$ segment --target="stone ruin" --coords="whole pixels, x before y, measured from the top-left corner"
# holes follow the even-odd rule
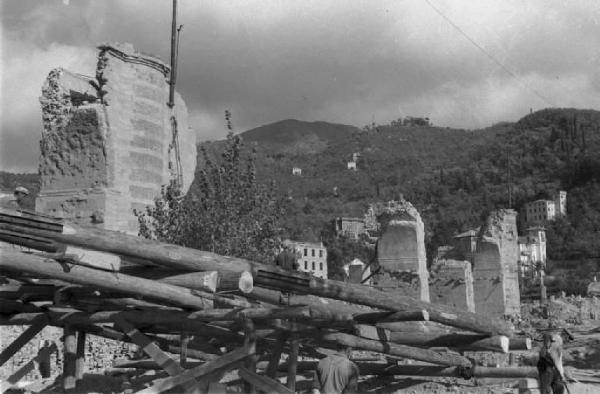
[[[473,275],[473,285],[475,297],[475,313],[488,314],[492,316],[508,316],[520,314],[520,300],[518,272],[518,262],[519,258],[518,239],[516,219],[517,215],[516,211],[509,209],[499,209],[491,212],[485,223],[481,228],[478,236],[476,253],[474,254]]]
[[[427,264],[424,239],[424,225],[418,212],[411,203],[401,199],[400,202],[377,208],[378,216],[385,216],[388,221],[385,230],[377,242],[377,261],[381,271],[374,279],[374,283],[381,287],[391,287],[413,297],[426,301],[430,299],[429,293]]]
[[[520,299],[518,273],[518,239],[516,223],[516,211],[501,209],[491,212],[486,221],[477,232],[471,230],[456,237],[454,247],[440,247],[438,257],[432,268],[432,278],[430,282],[431,301],[463,308],[475,312],[497,317],[516,315],[520,314]]]
[[[99,46],[96,75],[92,78],[58,68],[51,71],[42,89],[41,103],[43,115],[43,125],[39,171],[41,176],[41,189],[36,202],[36,211],[69,219],[78,223],[95,224],[107,229],[137,234],[138,224],[133,212],[153,203],[153,199],[160,195],[162,185],[168,185],[173,178],[179,180],[185,193],[193,180],[196,161],[195,133],[188,127],[188,115],[185,103],[179,94],[175,95],[174,108],[168,106],[170,68],[157,58],[136,52],[130,44],[108,44]]]
[[[469,261],[445,260],[441,260],[433,267],[429,284],[431,302],[447,305],[472,312],[475,312],[475,299],[473,285],[473,279],[471,265]]]

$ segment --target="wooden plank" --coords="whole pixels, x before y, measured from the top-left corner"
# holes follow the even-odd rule
[[[245,332],[244,345],[246,347],[252,347],[256,348],[256,344],[257,338],[255,328],[253,321],[249,319],[244,319],[244,334]],[[252,372],[256,372],[256,361],[257,363],[256,355],[251,355],[245,360],[244,365],[248,370]],[[244,386],[244,392],[250,394],[255,394],[256,390],[254,386],[249,382],[245,382]]]
[[[357,323],[361,323],[363,324],[368,323],[372,324],[377,323],[388,322],[411,321],[429,321],[429,313],[424,308],[423,310],[399,312],[375,312],[361,313],[354,315],[354,319]]]
[[[67,391],[75,389],[77,381],[76,374],[76,354],[77,344],[76,331],[74,327],[68,324],[64,326],[63,333],[63,389]]]
[[[258,388],[262,392],[269,394],[293,394],[294,392],[287,387],[276,381],[268,377],[259,375],[245,368],[240,368],[238,371],[240,378]]]
[[[0,355],[0,367],[7,361],[26,344],[42,330],[48,324],[48,320],[46,316],[42,314],[37,316],[31,323],[31,325],[22,333],[9,345],[4,349]]]
[[[40,358],[40,353],[34,357],[21,367],[4,381],[0,382],[0,392],[3,393],[15,385],[24,377],[34,369]],[[50,353],[57,351],[56,344],[52,343],[52,345],[45,350]],[[45,357],[45,355],[42,356]]]
[[[139,391],[138,394],[157,394],[189,381],[194,378],[198,381],[202,381],[204,377],[206,377],[232,367],[255,353],[255,348],[251,347],[243,347],[225,354],[217,359],[187,370],[179,375],[157,380],[152,386],[146,389]]]

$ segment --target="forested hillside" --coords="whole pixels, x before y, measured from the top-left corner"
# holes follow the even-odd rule
[[[597,262],[600,258],[600,112],[591,110],[561,109],[546,109],[526,116],[515,123],[501,123],[488,128],[474,131],[425,126],[402,126],[398,122],[361,129],[356,127],[318,122],[309,123],[293,120],[282,121],[241,133],[246,147],[254,149],[258,182],[274,183],[288,210],[281,225],[289,238],[318,241],[328,232],[332,219],[338,216],[361,216],[370,202],[394,199],[402,195],[416,206],[425,221],[428,258],[432,257],[437,246],[449,243],[455,234],[476,226],[491,209],[509,206],[509,186],[511,199],[510,206],[518,211],[526,201],[549,197],[558,190],[566,190],[568,194],[568,217],[548,225],[548,256],[554,260],[582,261],[576,268],[584,266],[587,271],[600,271]],[[37,193],[37,175],[1,173],[1,188],[10,190],[20,183]],[[224,145],[222,141],[203,144],[207,151],[214,153]],[[357,153],[357,171],[348,170],[347,164]],[[292,176],[292,167],[301,167],[302,175]]]

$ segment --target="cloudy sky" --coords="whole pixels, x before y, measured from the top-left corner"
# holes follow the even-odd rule
[[[397,0],[391,1],[309,0],[179,0],[179,22],[184,25],[181,38],[178,89],[186,100],[199,141],[224,137],[224,109],[231,109],[238,132],[282,119],[321,120],[362,126],[371,122],[384,123],[405,115],[429,116],[436,125],[469,128],[485,127],[499,121],[515,121],[532,109],[560,107],[600,108],[600,2],[596,0],[475,0]],[[38,99],[42,83],[50,70],[58,66],[93,76],[97,44],[109,41],[129,42],[142,51],[169,60],[171,0],[2,0],[0,13],[1,53],[0,171],[36,171],[42,118]]]

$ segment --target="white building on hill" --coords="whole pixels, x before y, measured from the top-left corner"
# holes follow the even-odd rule
[[[567,215],[567,206],[566,208],[567,195],[567,191],[559,191],[553,200],[538,200],[525,204],[524,208],[523,208],[524,222],[527,227],[543,225],[545,223]]]
[[[314,243],[294,241],[289,241],[289,243],[300,255],[298,262],[299,265],[298,270],[304,272],[308,272],[319,278],[328,279],[327,260],[327,251],[322,243]]]

